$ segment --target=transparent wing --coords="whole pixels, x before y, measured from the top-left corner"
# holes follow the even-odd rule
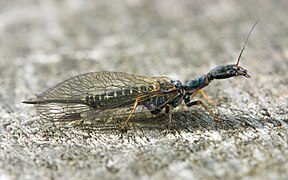
[[[80,75],[67,80],[54,86],[38,96],[36,100],[28,102],[29,103],[34,104],[38,112],[42,118],[54,121],[97,120],[103,120],[111,118],[127,116],[131,111],[136,99],[141,97],[142,102],[143,101],[161,94],[161,90],[157,90],[157,86],[167,85],[167,89],[172,88],[169,78],[163,77],[158,78],[148,77],[124,73],[118,72],[97,72],[95,73],[89,73]],[[87,97],[98,98],[101,105],[93,108],[87,103]]]

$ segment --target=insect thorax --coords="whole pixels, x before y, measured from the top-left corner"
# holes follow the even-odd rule
[[[159,92],[154,96],[141,103],[153,114],[157,114],[164,108],[168,105],[172,105],[174,107],[178,106],[182,101],[182,97],[184,92],[182,90],[182,83],[179,81],[175,81],[171,80],[173,81],[155,81],[158,83],[157,86],[154,85],[154,91]],[[155,88],[156,86],[157,88],[156,90]]]

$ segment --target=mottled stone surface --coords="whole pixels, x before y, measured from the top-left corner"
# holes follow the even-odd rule
[[[280,179],[287,178],[288,160],[288,33],[287,0],[223,1],[206,0],[180,1],[161,0],[155,1],[134,0],[90,1],[76,1],[72,0],[54,1],[15,0],[7,1],[1,0],[0,5],[0,168],[0,179],[133,179],[141,177],[143,179],[174,179],[233,178]],[[212,82],[206,89],[207,94],[216,102],[209,107],[220,117],[226,121],[221,125],[213,123],[211,116],[201,107],[188,108],[181,106],[173,112],[173,133],[163,136],[163,131],[166,127],[166,119],[161,117],[155,118],[134,119],[128,132],[122,134],[112,129],[90,129],[68,128],[40,121],[33,106],[22,104],[21,101],[32,98],[49,87],[69,78],[82,73],[106,70],[126,72],[151,76],[165,75],[185,82],[205,73],[215,66],[227,63],[235,63],[244,39],[253,24],[259,17],[260,21],[254,31],[243,55],[241,65],[249,70],[252,79],[236,78]]]

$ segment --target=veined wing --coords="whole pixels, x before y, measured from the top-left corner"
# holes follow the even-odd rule
[[[58,84],[39,95],[35,101],[26,101],[26,103],[34,104],[38,112],[44,119],[48,119],[54,121],[92,120],[97,119],[109,118],[117,116],[125,116],[131,112],[131,109],[136,99],[137,98],[141,97],[142,100],[148,99],[163,92],[159,89],[160,87],[168,90],[173,88],[169,78],[163,77],[158,78],[148,77],[130,74],[118,72],[97,72],[93,73],[88,73],[77,76]]]

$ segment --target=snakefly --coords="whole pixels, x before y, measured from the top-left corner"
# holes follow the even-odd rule
[[[38,112],[43,119],[62,122],[70,122],[79,120],[84,121],[95,121],[104,118],[112,118],[119,117],[124,120],[120,126],[121,130],[126,127],[137,107],[141,106],[145,108],[153,114],[158,114],[164,109],[168,116],[168,131],[171,126],[171,111],[183,101],[187,107],[197,105],[201,105],[205,109],[213,116],[215,120],[220,121],[208,107],[198,100],[195,101],[191,100],[196,94],[201,93],[207,100],[207,97],[202,90],[204,87],[208,86],[211,81],[215,79],[225,79],[236,76],[243,76],[250,79],[246,69],[242,68],[239,64],[241,57],[251,33],[258,21],[258,19],[249,32],[241,50],[236,64],[221,65],[211,69],[208,73],[189,81],[185,84],[178,80],[172,80],[166,77],[149,77],[119,72],[108,72],[106,71],[82,74],[67,80],[58,84],[39,95],[36,100],[23,101],[23,103],[30,104],[34,104]]]

